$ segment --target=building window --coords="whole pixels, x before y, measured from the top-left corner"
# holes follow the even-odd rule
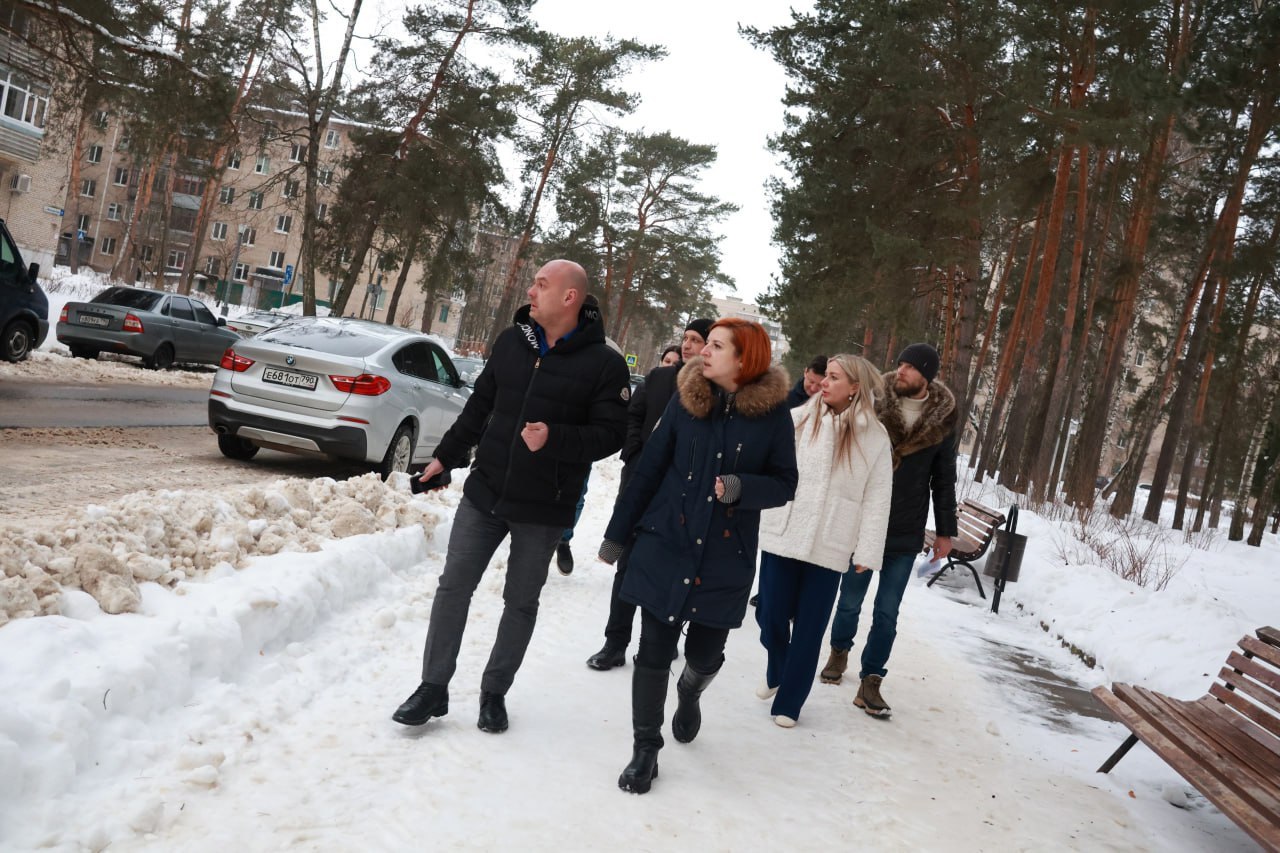
[[[204,192],[204,181],[196,176],[190,175],[182,175],[175,180],[174,192],[189,195],[198,196],[202,196]]]
[[[228,205],[233,203],[235,195],[235,187],[224,187],[220,189],[219,196],[219,203]]]
[[[186,252],[178,250],[170,250],[168,254],[166,265],[167,269],[180,270],[184,269],[186,258]]]
[[[123,208],[121,204],[117,203],[112,203],[108,205],[106,212],[106,218],[111,221],[117,221],[122,218]]]
[[[338,131],[333,129],[326,130],[325,143],[325,148],[337,148],[340,140],[340,135]]]
[[[285,259],[285,253],[282,251],[271,251],[269,258],[269,266],[273,268],[283,268]]]
[[[1145,354],[1143,351],[1139,351],[1136,356],[1135,363],[1136,366],[1143,366],[1145,359]]]
[[[317,181],[319,185],[326,186],[330,185],[333,179],[334,171],[331,167],[327,169],[322,169],[317,171]]]
[[[94,144],[88,149],[87,158],[87,162],[95,164],[100,163],[102,159],[103,149],[102,145],[98,144]]]
[[[98,110],[93,115],[91,120],[93,125],[99,129],[105,129],[108,124],[109,114],[104,110]]]
[[[299,181],[295,180],[288,180],[283,184],[282,196],[287,199],[293,199],[298,196],[299,188]]]
[[[439,318],[439,322],[444,323],[448,323],[449,307],[448,303],[440,306]]]
[[[260,174],[267,174],[269,170],[269,157],[265,154],[259,154],[257,157],[254,172]]]
[[[239,170],[241,167],[241,153],[238,151],[233,151],[229,157],[228,161],[227,168],[233,170]]]
[[[248,207],[250,209],[261,210],[263,207],[263,192],[249,192]]]
[[[233,279],[236,281],[246,281],[248,278],[249,268],[247,263],[237,263],[234,268],[233,275]]]
[[[215,222],[212,227],[211,238],[214,240],[221,241],[225,240],[228,230],[227,222]]]
[[[204,270],[207,275],[214,276],[218,276],[220,269],[220,258],[211,256],[206,259]]]
[[[300,163],[304,162],[306,154],[306,146],[301,144],[292,144],[291,149],[290,158],[291,162]]]
[[[77,228],[80,230],[87,231],[90,226],[90,216],[87,214],[82,214],[78,216],[77,223]]]
[[[0,72],[0,105],[4,115],[10,119],[38,129],[44,129],[48,110],[48,89],[35,83],[17,72]]]
[[[316,216],[317,221],[324,221],[327,215],[328,203],[317,203]]]
[[[105,237],[100,242],[100,253],[104,255],[114,255],[116,250],[116,238],[112,237]]]
[[[117,151],[128,151],[131,145],[131,135],[125,134],[120,136],[117,143]]]
[[[145,263],[150,263],[153,259],[154,253],[153,246],[149,245],[145,245],[141,247],[140,253],[140,259]]]
[[[277,217],[275,229],[276,233],[289,233],[292,219],[291,215],[281,215]]]
[[[124,186],[128,185],[130,173],[128,167],[118,167],[115,172],[114,184],[117,186]]]
[[[256,228],[246,227],[240,230],[241,240],[241,244],[244,246],[253,246],[256,241]]]
[[[81,196],[92,198],[96,193],[96,180],[88,179],[82,180],[81,191]]]

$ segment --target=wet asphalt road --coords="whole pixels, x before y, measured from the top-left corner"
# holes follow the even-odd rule
[[[0,428],[123,427],[174,427],[207,425],[208,390],[163,386],[97,385],[21,382],[0,382]]]

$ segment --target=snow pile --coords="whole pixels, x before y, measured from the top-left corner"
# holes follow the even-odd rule
[[[411,498],[406,475],[398,474],[387,484],[372,473],[344,481],[287,479],[268,486],[244,487],[221,492],[167,491],[154,495],[136,494],[103,506],[90,505],[75,522],[32,531],[0,525],[0,626],[15,618],[62,613],[63,587],[77,588],[89,594],[107,614],[136,613],[142,605],[141,583],[154,582],[168,587],[215,572],[244,567],[248,558],[286,551],[318,551],[323,541],[420,525],[430,534],[439,519],[429,500]]]

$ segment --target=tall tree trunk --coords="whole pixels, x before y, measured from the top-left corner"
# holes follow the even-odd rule
[[[1272,129],[1276,105],[1275,95],[1263,91],[1250,115],[1250,128],[1238,164],[1236,174],[1219,218],[1220,227],[1215,230],[1218,245],[1211,250],[1210,278],[1217,286],[1219,304],[1214,311],[1215,315],[1220,315],[1234,253],[1235,236],[1249,176],[1255,163],[1263,141]],[[1151,521],[1158,520],[1160,506],[1157,501],[1167,484],[1173,457],[1180,439],[1181,415],[1176,405],[1170,412],[1170,417],[1152,485],[1144,518]],[[1207,299],[1201,299],[1202,309],[1215,307],[1207,305]],[[1210,342],[1205,340],[1204,347],[1211,346]]]
[[[1024,459],[1027,427],[1034,404],[1034,393],[1037,389],[1036,375],[1041,366],[1043,341],[1047,318],[1055,291],[1056,273],[1071,172],[1071,165],[1074,149],[1064,143],[1058,157],[1054,187],[1052,193],[1034,305],[1031,309],[1023,354],[1017,379],[1017,391],[1006,428],[1004,452],[1001,461],[1002,481],[1016,489],[1025,488],[1026,474]]]
[[[392,295],[386,313],[385,321],[387,325],[395,325],[395,319],[401,295],[417,252],[422,236],[422,230],[416,230],[409,237],[404,250],[405,255],[396,279]],[[432,302],[428,299],[425,309],[429,313],[432,309]]]
[[[1053,427],[1055,433],[1040,437],[1040,444],[1030,474],[1032,485],[1032,500],[1038,502],[1051,498],[1056,490],[1053,483],[1049,482],[1056,449],[1069,433],[1059,432],[1066,406],[1069,382],[1068,367],[1077,314],[1084,257],[1088,202],[1088,146],[1078,148],[1078,184],[1075,215],[1072,263],[1067,283],[1067,296],[1059,338],[1057,364],[1053,368],[1045,422]]]
[[[994,403],[984,429],[979,470],[981,476],[993,476],[998,468],[997,458],[998,438],[1001,433],[1004,408],[1013,379],[1013,369],[1016,359],[1033,281],[1034,263],[1045,225],[1042,204],[1036,218],[1036,223],[1028,251],[1023,278],[1013,316],[1001,347],[993,384]]]
[[[467,0],[465,12],[455,38],[438,65],[429,91],[419,104],[416,113],[401,133],[397,156],[388,162],[384,175],[385,179],[393,181],[408,153],[410,144],[419,136],[419,128],[436,101],[445,81],[448,72],[465,36],[471,33],[476,25],[474,14],[479,0]],[[387,212],[388,200],[380,195],[371,201],[365,222],[353,246],[353,257],[331,306],[331,313],[340,316],[344,311],[358,280],[382,217]]]
[[[1077,437],[1077,452],[1066,483],[1066,496],[1069,503],[1081,507],[1093,506],[1096,477],[1110,421],[1110,410],[1122,369],[1127,338],[1136,313],[1138,287],[1146,265],[1146,248],[1156,207],[1159,201],[1160,177],[1164,167],[1175,116],[1169,113],[1153,129],[1147,147],[1139,161],[1137,178],[1121,251],[1118,276],[1111,293],[1114,309],[1105,329],[1099,353],[1100,365]]]

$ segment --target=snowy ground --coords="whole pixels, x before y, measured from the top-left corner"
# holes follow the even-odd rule
[[[895,708],[891,721],[874,720],[851,706],[855,685],[816,685],[795,730],[776,728],[755,693],[765,657],[751,622],[731,635],[725,670],[704,696],[704,728],[694,744],[667,743],[653,791],[642,798],[618,792],[615,779],[630,755],[629,667],[598,674],[583,663],[601,644],[612,570],[592,561],[616,490],[619,465],[615,458],[597,464],[575,546],[579,567],[568,579],[551,572],[530,653],[509,697],[511,730],[495,737],[476,730],[478,683],[501,610],[502,553],[477,591],[447,717],[412,731],[390,722],[390,713],[418,683],[422,640],[462,479],[441,495],[410,496],[404,477],[302,480],[130,496],[21,528],[0,526],[0,604],[29,592],[28,608],[0,627],[0,850],[171,850],[636,849],[1099,850],[1242,851],[1255,849],[1245,835],[1141,745],[1106,776],[1094,772],[1127,732],[1102,718],[1083,689],[1124,679],[1190,699],[1203,693],[1235,640],[1280,614],[1274,568],[1280,541],[1268,533],[1262,548],[1136,527],[1132,533],[1169,578],[1163,590],[1140,588],[1106,571],[1087,544],[1111,534],[1078,528],[1054,511],[1022,513],[1019,531],[1031,537],[1021,575],[992,615],[967,577],[955,573],[928,590],[920,578],[909,588],[884,694]],[[27,366],[48,360],[50,376],[72,382],[86,367],[46,346]],[[1010,503],[999,487],[965,483],[964,493],[998,507]],[[91,369],[128,371],[114,382],[158,375],[99,361]],[[1097,660],[1091,669],[1063,643]]]

